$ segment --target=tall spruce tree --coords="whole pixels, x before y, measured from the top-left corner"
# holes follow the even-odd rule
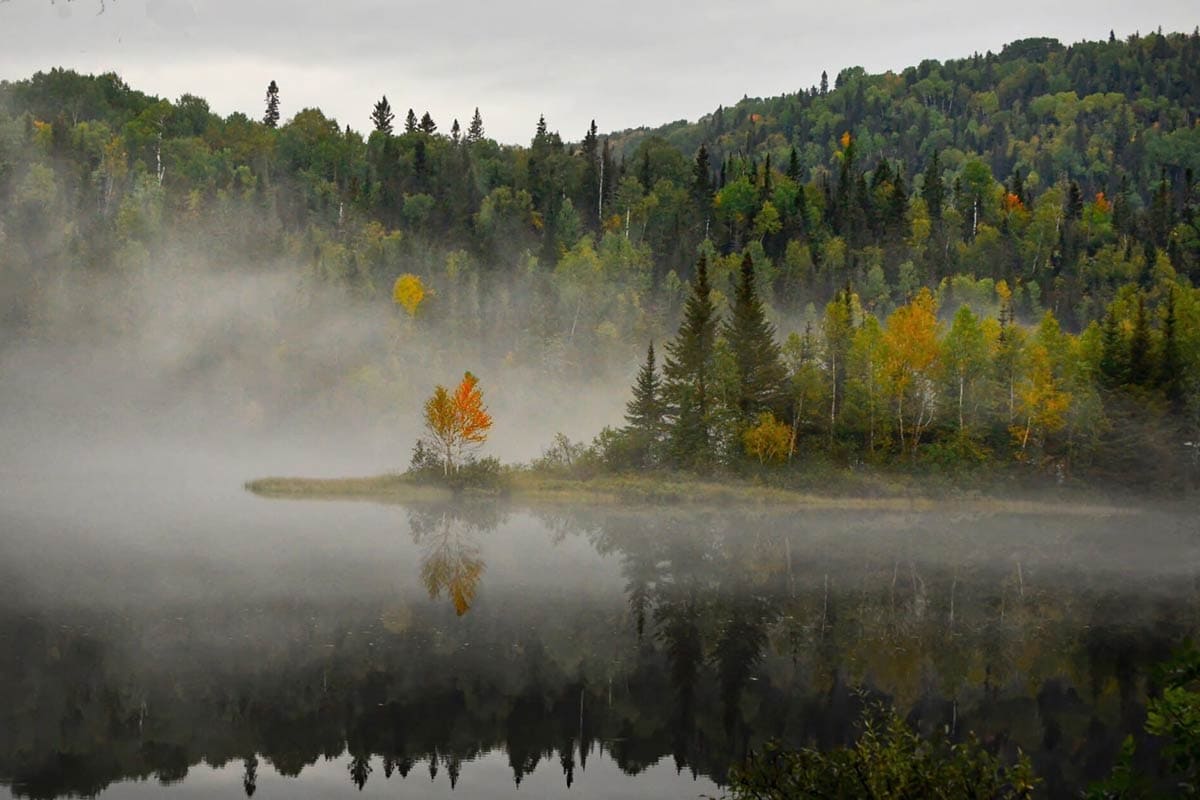
[[[638,374],[633,390],[633,399],[628,403],[625,417],[627,422],[626,433],[630,438],[635,460],[638,466],[647,467],[656,463],[663,429],[664,408],[662,394],[662,383],[657,370],[654,347],[652,341],[648,348],[646,360]]]
[[[427,110],[422,116],[419,125],[419,129],[424,133],[428,135],[433,135],[438,127]]]
[[[410,134],[416,132],[418,129],[418,125],[416,116],[412,108],[409,108],[405,120],[405,133]]]
[[[1129,383],[1138,386],[1148,386],[1157,376],[1152,348],[1150,327],[1144,295],[1139,294],[1137,307],[1129,342]]]
[[[693,169],[691,193],[702,223],[706,223],[711,213],[713,196],[709,156],[706,145],[701,144],[695,158]]]
[[[279,104],[279,89],[275,80],[271,80],[267,89],[265,101],[266,105],[265,111],[263,119],[263,124],[270,128],[276,128],[280,119]]]
[[[478,107],[476,107],[474,113],[467,130],[466,138],[467,142],[473,144],[481,141],[484,137],[484,128],[482,118]]]
[[[1183,413],[1185,402],[1184,379],[1185,367],[1180,346],[1176,305],[1176,290],[1173,286],[1167,294],[1162,333],[1162,342],[1159,361],[1159,371],[1158,382],[1172,413],[1179,414]]]
[[[941,219],[945,198],[945,188],[941,175],[940,154],[935,150],[924,172],[921,194],[926,204],[931,219]]]
[[[753,259],[748,251],[743,259],[730,316],[723,325],[723,334],[733,354],[738,380],[738,410],[745,421],[751,419],[761,412],[776,409],[783,394],[787,375],[776,339],[774,326],[766,319],[763,305],[756,291]]]
[[[385,94],[375,105],[371,115],[371,119],[374,125],[374,130],[390,135],[393,131],[393,127],[392,123],[395,115],[392,110]]]
[[[712,299],[705,254],[698,261],[691,293],[685,305],[683,321],[674,340],[668,344],[666,362],[664,367],[667,420],[672,424],[670,439],[672,459],[677,466],[703,470],[711,461],[711,414],[714,347],[718,322],[716,308]]]
[[[1114,303],[1110,303],[1101,326],[1101,350],[1099,368],[1101,380],[1106,388],[1113,389],[1125,384],[1128,379],[1128,353],[1117,315]]]
[[[599,157],[599,142],[596,121],[592,120],[590,126],[581,143],[580,154],[584,161],[583,175],[580,187],[581,193],[579,207],[584,210],[584,219],[594,227],[599,225],[601,209],[601,163]]]

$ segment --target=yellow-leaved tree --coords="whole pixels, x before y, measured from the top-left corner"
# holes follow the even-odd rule
[[[789,456],[792,444],[792,430],[788,425],[780,421],[770,412],[764,412],[758,415],[756,424],[744,432],[743,441],[747,454],[758,459],[760,464],[779,463]]]
[[[424,409],[424,418],[427,430],[437,445],[446,475],[458,470],[465,455],[483,445],[494,421],[484,404],[478,379],[467,371],[458,387],[452,392],[440,385],[436,386],[434,393],[426,402]]]
[[[933,421],[937,397],[937,385],[934,379],[939,367],[939,340],[940,326],[937,319],[937,301],[929,290],[924,287],[909,303],[897,309],[889,316],[883,335],[883,377],[895,404],[895,413],[901,450],[909,449],[915,457],[922,434]]]
[[[410,273],[406,273],[399,276],[396,280],[393,287],[393,299],[396,304],[404,308],[409,315],[415,317],[417,311],[425,299],[428,293],[423,283],[419,277]]]

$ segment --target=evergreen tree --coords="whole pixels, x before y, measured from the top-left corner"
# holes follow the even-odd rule
[[[1158,373],[1155,368],[1152,349],[1150,328],[1144,295],[1139,294],[1137,308],[1129,341],[1129,383],[1138,386],[1149,386]]]
[[[1101,352],[1099,366],[1101,380],[1107,388],[1113,389],[1125,384],[1128,378],[1128,361],[1125,343],[1115,308],[1115,304],[1110,304],[1101,327]]]
[[[945,198],[945,187],[942,180],[939,152],[935,150],[925,169],[921,192],[926,204],[931,219],[941,219]]]
[[[652,342],[648,348],[646,360],[637,377],[633,390],[633,398],[627,405],[626,420],[628,424],[626,430],[632,442],[637,465],[644,467],[655,463],[663,425],[662,385],[656,367],[654,346]]]
[[[484,128],[482,118],[478,107],[476,107],[467,131],[466,139],[468,143],[473,144],[480,142],[484,137]]]
[[[691,193],[701,219],[707,220],[711,211],[713,193],[712,188],[709,157],[706,145],[701,144],[694,160]]]
[[[375,105],[371,115],[371,119],[374,125],[374,130],[390,135],[393,131],[393,126],[394,114],[387,99],[386,94]]]
[[[601,212],[601,203],[600,198],[601,186],[598,131],[596,123],[593,119],[581,144],[580,154],[584,161],[583,177],[580,188],[582,195],[580,199],[580,208],[585,210],[585,219],[590,223],[599,224],[599,216]],[[590,213],[594,209],[594,214]]]
[[[761,411],[776,410],[783,395],[787,375],[776,339],[774,326],[766,319],[764,307],[756,292],[753,259],[748,251],[744,256],[729,319],[723,324],[723,334],[733,354],[738,380],[738,410],[744,420],[751,420]]]
[[[410,134],[416,132],[418,128],[417,121],[414,111],[410,108],[407,113],[405,123],[405,133]]]
[[[1065,211],[1067,219],[1072,220],[1078,220],[1082,217],[1083,207],[1084,206],[1081,188],[1076,181],[1072,180],[1069,185]]]
[[[619,184],[623,171],[623,164],[619,169],[613,159],[609,138],[606,137],[601,148],[600,203],[598,214],[603,224],[603,206],[613,197],[613,188]]]
[[[706,256],[700,255],[690,295],[685,305],[683,319],[677,335],[667,348],[668,356],[664,367],[665,383],[664,393],[668,420],[672,423],[671,442],[672,458],[678,467],[704,469],[711,462],[711,383],[713,379],[713,360],[717,323],[716,307],[711,297]]]
[[[801,170],[798,153],[793,144],[790,151],[788,165],[786,175],[792,180],[798,183],[800,182]]]
[[[266,92],[266,107],[263,119],[263,124],[270,128],[276,128],[280,119],[279,104],[279,89],[275,81],[271,80]]]
[[[427,110],[422,116],[419,125],[421,132],[429,135],[433,135],[438,127]]]
[[[828,78],[827,71],[823,70],[821,74],[819,93],[821,97],[825,97],[828,92]]]
[[[1020,169],[1015,169],[1010,184],[1010,191],[1018,200],[1023,205],[1027,205],[1027,199],[1025,193],[1023,180]]]
[[[1173,286],[1168,292],[1163,323],[1161,354],[1159,360],[1159,374],[1158,381],[1171,411],[1176,414],[1182,414],[1185,398],[1184,387],[1184,364],[1178,334],[1178,320],[1176,308],[1176,290]]]
[[[451,131],[451,139],[455,144],[459,143],[461,135],[461,127],[456,117],[452,122]]]

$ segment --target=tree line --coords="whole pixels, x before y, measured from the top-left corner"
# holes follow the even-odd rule
[[[1012,459],[1051,471],[1061,480],[1076,470],[1173,484],[1195,478],[1197,405],[1200,296],[1165,264],[1149,290],[1127,285],[1103,315],[1077,335],[1065,332],[1053,312],[1047,310],[1034,327],[1017,322],[1012,289],[1005,282],[946,280],[936,293],[923,287],[881,321],[847,285],[826,305],[820,320],[780,342],[756,291],[754,261],[748,254],[723,320],[708,278],[707,258],[701,256],[679,328],[660,369],[652,343],[636,379],[623,430],[606,432],[596,441],[600,456],[612,467],[668,467],[703,470],[752,462],[777,464],[829,456],[856,461],[932,461],[955,467]]]
[[[115,75],[85,76],[58,69],[0,85],[0,272],[3,325],[21,332],[50,325],[40,310],[54,293],[97,274],[123,276],[149,270],[181,247],[217,264],[284,263],[309,281],[341,287],[364,300],[386,302],[400,275],[413,276],[402,295],[416,326],[474,347],[481,362],[533,366],[551,376],[580,379],[629,362],[648,340],[663,340],[683,319],[702,253],[715,307],[732,315],[744,261],[753,265],[755,294],[778,331],[786,366],[809,362],[809,384],[826,383],[834,444],[864,402],[869,408],[854,453],[917,449],[945,441],[946,409],[962,407],[960,430],[989,428],[988,449],[999,454],[1019,421],[1020,380],[1010,367],[1005,414],[972,405],[980,376],[964,367],[958,389],[941,391],[933,406],[908,396],[889,428],[875,393],[885,386],[847,373],[849,351],[826,348],[826,304],[841,296],[855,331],[873,317],[880,325],[927,290],[946,325],[964,302],[1014,336],[1028,338],[1049,310],[1073,342],[1096,323],[1109,342],[1104,381],[1057,375],[1061,385],[1099,385],[1113,438],[1142,431],[1125,420],[1188,418],[1195,361],[1192,287],[1200,274],[1199,132],[1194,116],[1200,34],[1157,33],[1066,45],[1050,39],[1023,40],[991,53],[874,75],[849,67],[816,87],[765,100],[750,98],[689,123],[603,135],[595,122],[570,142],[539,117],[528,146],[505,145],[488,138],[479,108],[446,126],[410,108],[401,126],[387,96],[363,111],[366,136],[312,108],[289,112],[286,86],[271,82],[260,119],[238,112],[222,118],[193,94],[170,101],[140,93]],[[794,432],[788,454],[818,439],[811,396],[804,403],[766,408]],[[1025,413],[1021,450],[1078,455],[1089,448],[1055,448],[1056,430]],[[760,430],[762,460],[775,459],[779,427]],[[1072,390],[1071,413],[1086,406],[1083,392]],[[1150,388],[1143,404],[1124,385]],[[721,407],[763,404],[719,397]],[[695,398],[706,414],[714,397]],[[1125,457],[1125,448],[1092,450]]]

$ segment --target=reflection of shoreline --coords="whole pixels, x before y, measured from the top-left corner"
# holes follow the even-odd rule
[[[28,607],[0,609],[0,778],[18,777],[30,795],[91,791],[130,775],[177,778],[197,763],[239,761],[252,752],[283,773],[305,775],[331,753],[350,752],[339,780],[381,782],[385,757],[395,770],[437,768],[439,779],[484,751],[503,749],[511,782],[552,766],[562,782],[602,745],[622,770],[636,773],[668,756],[682,768],[722,780],[729,763],[767,736],[824,748],[845,742],[856,730],[861,691],[890,699],[923,728],[973,729],[1006,748],[1019,745],[1058,772],[1060,795],[1081,784],[1087,763],[1106,767],[1129,722],[1140,725],[1146,677],[1175,641],[1197,632],[1195,587],[1186,577],[1111,581],[1063,557],[1085,555],[1084,540],[1116,538],[1122,523],[1091,531],[1062,520],[1037,526],[940,515],[772,515],[675,511],[656,516],[592,509],[521,518],[531,544],[513,556],[527,559],[531,547],[589,544],[603,561],[619,571],[626,587],[583,598],[567,577],[545,592],[531,592],[520,576],[496,586],[498,557],[489,576],[488,601],[456,621],[447,602],[400,604],[395,595],[362,592],[324,601],[289,600],[248,613],[237,598],[183,607],[51,612]],[[482,536],[496,528],[495,503],[409,509],[413,538],[422,552],[467,559],[509,544]]]

